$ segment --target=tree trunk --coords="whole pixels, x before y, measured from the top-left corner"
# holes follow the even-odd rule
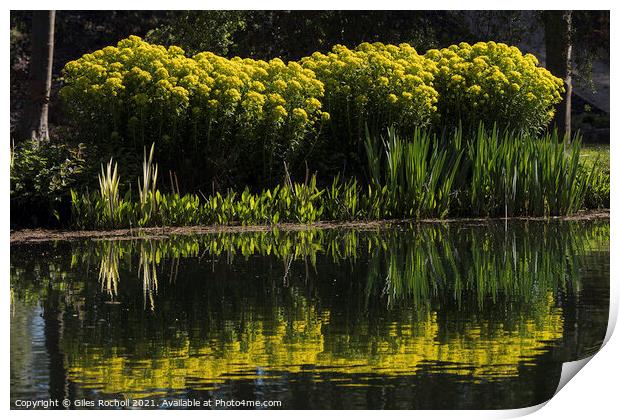
[[[54,46],[54,35],[55,11],[33,11],[31,38],[31,59],[29,69],[29,95],[24,107],[20,132],[21,139],[49,140],[48,119],[48,109],[50,97]]]
[[[572,23],[572,11],[544,11],[543,15],[545,35],[546,59],[546,65],[547,69],[556,76],[564,80],[564,84],[566,92],[564,98],[557,108],[555,116],[552,124],[556,126],[560,135],[567,135],[570,139],[571,131],[571,106],[572,84],[572,64],[571,66],[572,52],[571,29]]]

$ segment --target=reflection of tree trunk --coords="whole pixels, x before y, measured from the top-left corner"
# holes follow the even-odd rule
[[[564,84],[566,91],[563,101],[558,105],[556,114],[553,122],[557,127],[560,135],[565,134],[570,137],[571,133],[571,106],[572,84],[572,71],[571,67],[572,45],[571,37],[572,15],[572,11],[544,11],[543,15],[545,35],[546,59],[546,65],[547,69],[556,76],[564,80]]]
[[[62,311],[58,308],[57,297],[53,290],[48,290],[49,295],[47,301],[44,306],[44,311],[43,315],[44,321],[44,329],[45,345],[49,358],[49,393],[51,399],[57,399],[61,400],[67,397],[66,391],[67,377],[64,362],[64,355],[61,349],[62,323]]]
[[[31,59],[29,67],[29,96],[24,107],[20,130],[20,134],[23,139],[30,138],[41,140],[49,140],[48,123],[48,109],[51,87],[54,40],[55,11],[34,11],[32,20],[31,43]]]

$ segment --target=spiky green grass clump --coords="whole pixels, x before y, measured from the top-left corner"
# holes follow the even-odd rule
[[[293,182],[286,172],[284,184],[254,194],[247,188],[240,194],[230,190],[223,194],[216,192],[208,197],[191,194],[181,195],[178,190],[164,195],[157,188],[157,166],[154,162],[154,145],[144,157],[142,181],[138,181],[138,199],[134,199],[130,189],[120,199],[118,170],[111,160],[99,176],[100,189],[99,193],[72,194],[74,224],[81,228],[97,228],[215,224],[243,224],[312,223],[322,220],[348,221],[353,220],[444,218],[448,216],[496,217],[569,215],[587,207],[601,205],[595,198],[605,194],[605,179],[601,179],[599,165],[597,161],[584,165],[580,160],[581,143],[579,138],[561,139],[554,133],[540,137],[486,129],[482,126],[467,139],[461,130],[440,137],[416,128],[408,138],[389,128],[384,136],[373,136],[366,132],[367,183],[363,184],[358,180],[335,178],[329,187],[322,188],[317,185],[316,175],[307,175],[304,182]]]

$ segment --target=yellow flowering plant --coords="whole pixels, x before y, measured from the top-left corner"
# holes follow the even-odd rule
[[[181,48],[152,45],[132,35],[114,47],[107,47],[68,63],[64,68],[61,95],[70,116],[76,121],[78,127],[87,128],[96,141],[114,139],[120,144],[127,139],[140,146],[154,139],[161,139],[173,159],[189,154],[198,162],[210,161],[213,173],[232,178],[253,176],[256,169],[269,178],[273,166],[294,158],[303,141],[308,140],[326,118],[322,109],[323,83],[315,78],[313,72],[294,62],[286,64],[277,58],[268,62],[237,57],[229,59],[206,52],[187,58]],[[223,174],[222,170],[242,168],[244,174]]]
[[[501,128],[530,132],[538,132],[545,128],[553,116],[554,106],[561,101],[564,89],[562,80],[552,75],[548,70],[540,66],[536,57],[531,54],[524,54],[516,47],[490,41],[473,44],[463,43],[439,50],[435,49],[427,51],[425,57],[435,63],[434,71],[434,86],[439,93],[438,110],[442,126],[461,123],[475,127],[481,121],[489,126],[496,122]]]
[[[229,185],[239,184],[270,185],[282,177],[285,162],[293,173],[305,169],[304,159],[324,176],[346,168],[356,175],[363,172],[365,128],[381,132],[391,126],[405,133],[417,128],[443,129],[461,123],[465,126],[477,127],[479,123],[527,132],[538,132],[545,128],[553,116],[554,105],[561,101],[563,82],[541,66],[533,55],[521,53],[517,48],[494,42],[464,43],[421,55],[408,44],[363,43],[352,49],[338,44],[327,54],[317,52],[298,61],[285,62],[278,58],[267,61],[236,57],[228,58],[204,51],[189,58],[181,48],[152,45],[132,35],[115,45],[103,48],[66,64],[63,71],[64,85],[59,93],[82,135],[97,144],[128,148],[139,156],[143,145],[156,141],[167,161],[162,161],[162,167],[175,169],[188,184],[199,185],[207,178]]]
[[[341,45],[335,45],[330,53],[322,54],[317,52],[301,60],[302,66],[313,71],[318,79],[324,83],[325,87],[324,107],[330,114],[333,124],[352,133],[357,137],[363,136],[364,124],[376,121],[382,126],[394,125],[407,128],[428,126],[432,122],[437,100],[437,93],[432,87],[435,63],[418,54],[409,44],[391,45],[362,43],[353,50]]]
[[[405,131],[418,127],[427,127],[433,122],[438,98],[437,92],[432,85],[435,63],[418,54],[414,48],[407,44],[387,45],[380,43],[363,43],[353,49],[338,44],[327,54],[316,52],[300,61],[302,66],[313,71],[318,79],[325,84],[324,108],[329,114],[330,120],[328,136],[319,149],[321,163],[328,162],[325,166],[338,166],[340,162],[345,161],[352,165],[355,172],[363,162],[359,159],[363,146],[363,141],[366,125],[377,131],[383,130],[392,125]]]

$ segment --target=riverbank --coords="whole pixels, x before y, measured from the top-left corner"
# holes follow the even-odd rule
[[[299,231],[315,229],[344,229],[348,228],[365,229],[376,229],[404,223],[482,223],[512,220],[531,220],[535,221],[550,220],[579,220],[610,219],[610,209],[605,209],[594,211],[584,211],[568,216],[546,217],[479,218],[423,219],[419,220],[407,219],[400,219],[373,221],[335,222],[320,222],[308,224],[286,223],[271,225],[219,225],[174,227],[170,226],[129,229],[103,230],[99,231],[87,230],[21,229],[10,232],[10,244],[31,243],[53,241],[65,241],[87,239],[114,240],[148,239],[161,239],[176,235],[253,232],[263,232],[276,229],[284,231]]]

